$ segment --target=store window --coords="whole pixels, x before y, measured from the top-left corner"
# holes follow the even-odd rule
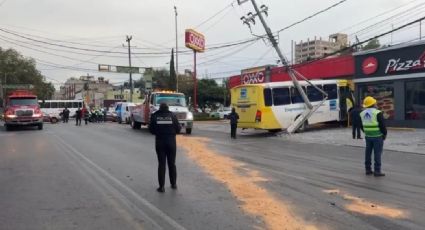
[[[405,119],[408,120],[425,120],[425,80],[420,80],[422,81],[416,81],[406,82],[405,93]]]
[[[363,85],[359,87],[360,91],[360,98],[362,102],[365,97],[370,96],[374,97],[377,101],[378,110],[379,108],[383,113],[383,115],[385,119],[390,119],[390,120],[394,119],[394,88],[393,84],[389,83],[382,83],[378,84],[373,84]]]

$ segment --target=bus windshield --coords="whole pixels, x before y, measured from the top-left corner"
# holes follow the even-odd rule
[[[14,106],[19,105],[38,105],[38,102],[36,98],[10,98],[10,105]]]
[[[178,94],[157,94],[156,98],[155,99],[155,105],[158,105],[162,103],[166,103],[169,106],[181,106],[185,107],[186,105],[186,101],[184,95]]]

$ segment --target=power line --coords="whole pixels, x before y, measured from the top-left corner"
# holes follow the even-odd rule
[[[277,33],[279,33],[283,31],[293,27],[306,21],[323,13],[330,10],[347,1],[349,0],[342,0],[328,7],[313,14],[305,18],[291,24],[277,31]]]

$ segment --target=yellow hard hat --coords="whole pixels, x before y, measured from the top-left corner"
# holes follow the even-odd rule
[[[366,107],[370,107],[376,104],[377,103],[376,99],[372,98],[374,97],[368,96],[364,99],[363,103],[363,107],[368,108]]]

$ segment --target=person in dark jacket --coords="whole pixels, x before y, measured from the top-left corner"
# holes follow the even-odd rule
[[[372,97],[369,96],[364,99],[363,105],[366,109],[362,112],[360,114],[362,122],[362,126],[361,128],[365,135],[366,144],[365,155],[365,163],[366,175],[373,175],[377,177],[385,176],[385,174],[381,172],[381,157],[383,149],[383,145],[387,135],[387,130],[384,122],[384,118],[382,112],[376,108],[377,101]],[[371,162],[372,150],[374,154],[374,171],[372,171],[371,166]]]
[[[235,108],[232,108],[232,110],[230,114],[228,115],[228,119],[230,119],[231,133],[231,138],[236,139],[236,135],[237,125],[239,117],[240,116],[236,113]]]
[[[354,140],[357,136],[357,139],[362,139],[361,136],[361,129],[362,121],[360,115],[361,111],[362,113],[362,108],[360,107],[358,103],[356,103],[354,107],[350,110],[350,114],[352,121],[352,136]]]
[[[152,114],[151,117],[149,127],[150,132],[155,136],[155,145],[158,161],[158,178],[159,186],[157,191],[161,193],[165,192],[164,186],[165,184],[166,162],[168,162],[169,176],[170,181],[172,189],[177,189],[176,178],[177,180],[177,175],[175,162],[176,156],[176,134],[180,132],[181,128],[177,118],[173,113],[169,111],[168,105],[161,102],[159,110]]]
[[[76,112],[76,125],[79,126],[81,125],[81,122],[82,112],[80,108],[78,108]]]
[[[67,108],[66,106],[62,112],[63,120],[64,123],[68,123],[69,119],[69,116],[70,112]]]

